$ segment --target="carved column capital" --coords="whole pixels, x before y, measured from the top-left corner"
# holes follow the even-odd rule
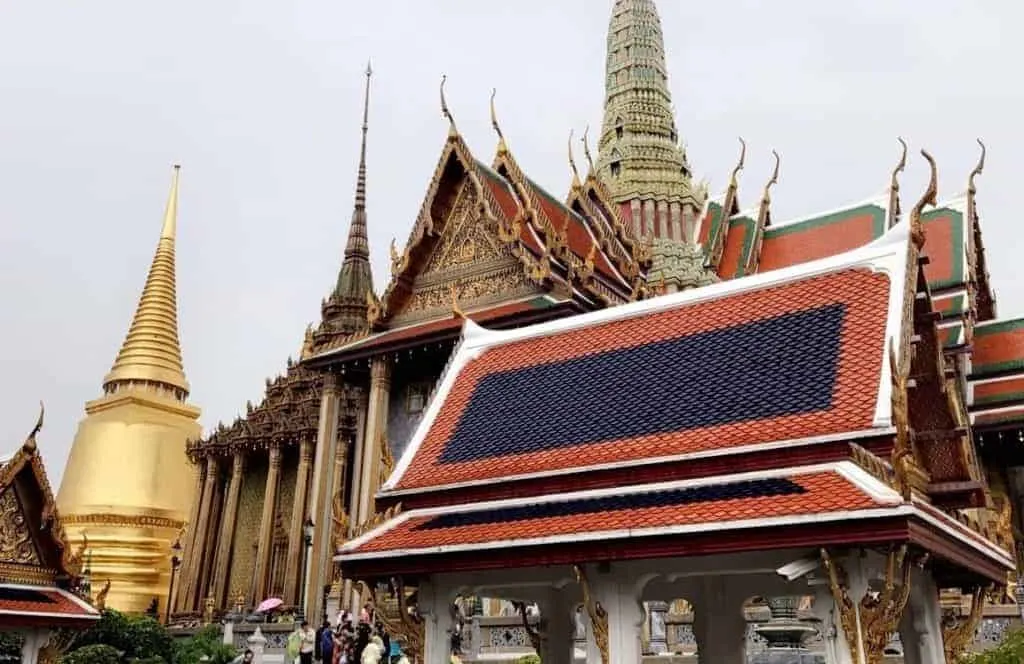
[[[281,464],[282,452],[280,443],[275,441],[269,446],[269,463],[271,467],[279,468]]]
[[[370,380],[371,384],[371,388],[386,388],[390,386],[391,376],[391,360],[386,356],[378,356],[373,359],[371,363]]]
[[[206,476],[211,478],[215,477],[218,471],[218,462],[217,457],[213,455],[206,456]]]
[[[309,437],[303,437],[300,443],[300,463],[308,465],[312,462],[315,444]]]
[[[233,456],[232,471],[232,475],[237,475],[241,474],[244,468],[245,454],[241,451],[236,451]]]
[[[330,392],[336,393],[340,390],[341,382],[338,375],[332,372],[323,373],[323,390],[325,393]]]

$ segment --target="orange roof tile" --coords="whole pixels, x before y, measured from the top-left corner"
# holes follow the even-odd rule
[[[865,245],[881,236],[885,232],[886,214],[885,208],[869,204],[801,222],[768,228],[763,241],[758,270],[763,272],[836,255]]]
[[[625,538],[641,534],[656,534],[667,528],[705,525],[863,510],[889,506],[891,502],[880,502],[838,472],[826,471],[755,480],[727,480],[690,488],[636,487],[624,489],[613,497],[590,497],[585,493],[516,504],[478,505],[468,508],[447,508],[444,514],[398,516],[393,525],[346,550],[342,556],[500,543],[512,547],[524,541],[607,533],[613,538]]]
[[[974,350],[971,362],[971,373],[975,376],[987,376],[1024,370],[1024,319],[1017,319],[979,324],[974,329]]]
[[[10,584],[0,584],[0,622],[3,616],[37,617],[44,620],[49,618],[56,619],[79,618],[85,620],[98,620],[99,612],[85,604],[84,600],[75,599],[67,592],[53,587]]]
[[[873,426],[883,353],[890,292],[888,276],[865,269],[849,269],[766,288],[494,346],[461,368],[414,456],[399,478],[396,489],[418,489],[461,482],[491,480],[522,474],[642,460],[775,441],[866,430]],[[659,412],[694,420],[661,423]],[[642,405],[631,402],[648,392],[653,400]],[[537,416],[556,429],[539,430]],[[790,398],[807,401],[785,411]],[[778,380],[803,382],[772,386]]]

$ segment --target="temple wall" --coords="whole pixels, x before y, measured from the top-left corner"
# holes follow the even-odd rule
[[[266,458],[262,456],[250,455],[242,484],[233,541],[228,585],[228,606],[241,593],[250,605],[254,599],[248,596],[251,592],[262,512],[262,506],[265,490],[268,467]]]
[[[269,571],[270,577],[268,596],[282,597],[284,591],[287,560],[288,536],[294,500],[298,467],[298,454],[293,450],[289,450],[290,454],[286,454],[283,461],[273,524],[273,536],[275,543],[271,558]],[[252,598],[253,603],[258,603],[266,598]]]
[[[390,393],[387,423],[387,439],[393,456],[396,461],[400,458],[422,417],[433,382],[418,377],[395,372]]]

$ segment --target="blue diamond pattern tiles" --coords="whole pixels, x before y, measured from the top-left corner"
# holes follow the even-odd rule
[[[439,458],[441,464],[461,463],[639,437],[827,410],[832,406],[846,305],[837,303],[707,332],[487,375],[479,382]]]
[[[628,495],[581,499],[440,515],[417,526],[415,530],[430,530],[563,517],[576,515],[690,505],[700,503],[799,495],[807,492],[805,488],[786,478],[774,478],[660,491],[653,491]]]

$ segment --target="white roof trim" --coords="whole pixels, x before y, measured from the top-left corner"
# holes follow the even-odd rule
[[[986,409],[982,409],[974,411],[969,414],[971,423],[974,424],[978,416],[993,415],[997,415],[1005,413],[1010,413],[1024,409],[1024,405],[1017,404],[1019,405],[1012,405]]]
[[[699,239],[701,235],[705,221],[710,210],[710,207],[713,203],[718,205],[722,208],[724,217],[725,212],[724,208],[725,198],[727,197],[728,189],[715,197],[709,197],[706,200],[696,224],[695,227],[693,241],[699,245]],[[714,239],[710,237],[710,231],[709,230],[709,241]]]
[[[995,319],[979,322],[975,324],[975,329],[979,328],[1019,321],[1024,317],[1014,317],[1010,318]]]
[[[605,470],[634,468],[652,465],[744,454],[830,443],[840,441],[852,441],[895,433],[895,428],[888,427],[880,429],[871,429],[798,439],[790,439],[723,448],[717,448],[684,454],[642,458],[632,461],[620,461],[536,472],[528,472],[512,475],[503,475],[501,481],[516,481],[545,478],[577,473],[585,473]],[[378,495],[392,497],[430,492],[455,490],[492,484],[495,480],[488,478],[419,488],[388,490],[382,488]]]
[[[969,382],[973,385],[981,385],[1019,380],[1023,377],[1020,373],[1016,374],[1007,374],[994,377],[984,377],[977,379],[971,379]]]
[[[445,379],[440,385],[430,409],[424,414],[391,478],[382,486],[382,491],[393,489],[398,483],[425,439],[459,372],[470,361],[492,347],[532,339],[545,337],[610,322],[640,317],[653,313],[720,299],[743,293],[766,289],[848,269],[864,268],[887,274],[890,284],[889,305],[885,336],[900,353],[905,278],[909,240],[909,221],[897,225],[875,241],[849,252],[818,260],[693,289],[512,330],[480,332],[476,330],[463,341]],[[881,368],[873,425],[877,427],[891,427],[891,384],[887,344],[879,349]]]

